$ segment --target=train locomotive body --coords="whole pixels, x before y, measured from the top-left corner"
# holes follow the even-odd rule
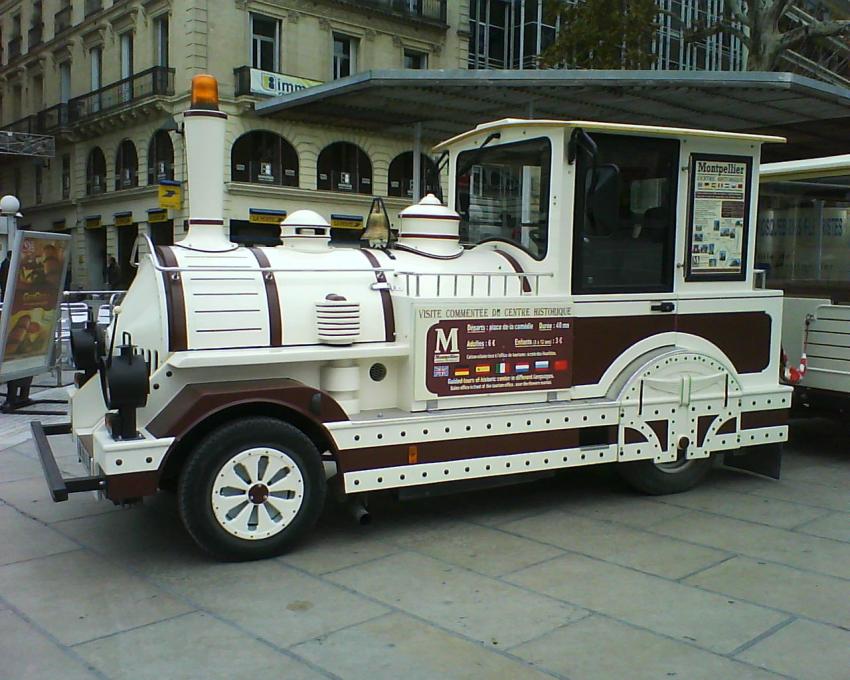
[[[238,247],[225,237],[222,216],[224,113],[197,105],[185,115],[190,215],[188,236],[177,245],[152,248],[119,309],[106,343],[79,339],[80,386],[72,397],[72,432],[91,477],[65,481],[53,467],[43,427],[35,434],[55,501],[81,489],[94,489],[115,502],[132,502],[171,484],[177,487],[182,518],[198,543],[222,559],[257,558],[283,551],[313,524],[329,486],[356,499],[371,491],[395,489],[407,495],[431,492],[445,484],[494,482],[584,465],[617,462],[628,480],[649,493],[681,492],[706,474],[712,454],[724,452],[730,465],[778,474],[778,445],[788,437],[785,421],[791,389],[779,384],[782,293],[753,286],[756,182],[760,144],[777,138],[641,126],[540,120],[504,120],[480,126],[437,147],[449,157],[448,206],[431,194],[400,213],[398,238],[380,247],[335,247],[324,218],[305,210],[285,218],[280,247]]]

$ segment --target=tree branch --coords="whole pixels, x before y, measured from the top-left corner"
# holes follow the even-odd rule
[[[744,13],[742,0],[727,0],[726,5],[730,10],[733,18],[737,21],[744,25],[748,25],[747,15]]]
[[[801,26],[784,32],[779,42],[779,46],[781,50],[785,50],[790,49],[812,38],[832,37],[850,32],[850,20],[835,20],[831,21],[823,21],[811,25]]]
[[[702,23],[695,24],[692,29],[685,33],[685,40],[689,42],[698,40],[702,40],[720,33],[727,33],[736,36],[745,44],[749,44],[749,36],[742,30],[728,21],[719,21],[709,26]]]
[[[795,0],[774,0],[774,3],[770,10],[772,23],[774,24],[780,20],[791,7]]]

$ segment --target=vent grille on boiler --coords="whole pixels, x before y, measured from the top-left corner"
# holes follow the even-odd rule
[[[319,341],[324,344],[345,345],[355,343],[360,333],[360,303],[347,301],[345,297],[334,294],[328,294],[323,301],[315,303],[317,329]]]

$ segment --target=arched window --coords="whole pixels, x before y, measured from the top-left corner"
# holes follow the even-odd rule
[[[252,131],[243,135],[233,143],[231,154],[231,180],[237,182],[246,182],[297,187],[299,183],[299,166],[297,153],[292,145],[278,134],[267,131]]]
[[[94,147],[90,152],[87,159],[86,168],[86,193],[90,195],[102,193],[106,190],[106,164],[104,155],[102,151],[99,147]]]
[[[400,154],[393,159],[389,166],[388,179],[388,196],[413,198],[413,151],[408,151]],[[437,165],[429,156],[422,154],[420,171],[422,194],[433,193],[440,194],[439,171]]]
[[[170,135],[164,130],[158,130],[151,139],[148,149],[148,184],[155,184],[162,180],[174,180],[174,150]]]
[[[121,142],[118,148],[116,155],[115,166],[115,189],[118,190],[126,189],[138,186],[138,160],[135,146],[132,141],[126,139]]]
[[[317,164],[318,176],[318,189],[325,190],[369,194],[373,194],[372,179],[372,166],[367,154],[359,147],[354,144],[346,142],[337,142],[328,146],[320,153]]]

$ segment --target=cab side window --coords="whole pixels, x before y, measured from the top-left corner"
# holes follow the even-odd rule
[[[595,133],[590,135],[596,146],[596,153],[583,152],[576,155],[576,195],[574,217],[573,274],[572,280],[573,292],[577,294],[660,292],[672,291],[679,147],[679,141]]]

